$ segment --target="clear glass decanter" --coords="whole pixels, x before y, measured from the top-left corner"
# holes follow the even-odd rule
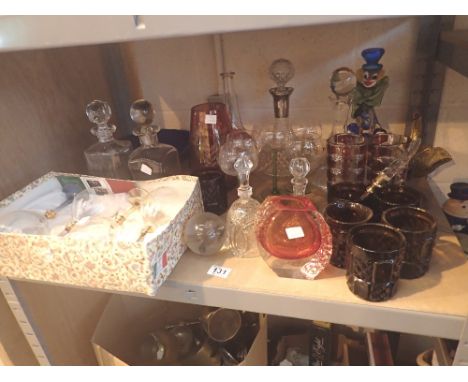
[[[254,164],[246,153],[241,153],[234,165],[238,175],[239,181],[238,195],[239,197],[231,206],[227,214],[227,231],[229,243],[233,253],[237,256],[248,257],[257,256],[256,247],[255,228],[254,230],[256,212],[261,203],[252,198],[252,188],[249,184],[249,176]]]
[[[113,135],[116,130],[116,126],[108,123],[111,115],[111,109],[108,103],[100,100],[94,100],[86,106],[86,113],[90,121],[97,125],[92,127],[91,133],[98,138],[98,142],[94,144],[84,151],[86,161],[89,174],[95,176],[119,179],[130,179],[130,173],[128,167],[128,160],[132,147],[131,142],[126,140],[116,140]]]
[[[272,177],[272,189],[271,194],[281,194],[278,185],[278,177],[284,177],[290,174],[288,169],[290,158],[288,150],[293,140],[293,134],[289,125],[289,97],[292,93],[294,89],[291,87],[285,87],[286,83],[294,77],[294,68],[291,62],[285,59],[278,59],[273,62],[269,69],[270,78],[276,82],[277,86],[268,90],[273,97],[275,121],[273,125],[262,130],[259,135],[258,142],[260,147],[259,160],[263,172]]]
[[[167,144],[163,144],[158,142],[157,134],[160,129],[158,125],[152,125],[155,113],[151,103],[143,99],[141,99],[134,102],[131,106],[130,111],[130,115],[132,119],[137,125],[133,130],[134,135],[139,137],[141,145],[131,153],[128,164],[133,179],[138,180],[144,180],[155,179],[168,176],[180,174],[181,170],[178,152],[176,148]]]

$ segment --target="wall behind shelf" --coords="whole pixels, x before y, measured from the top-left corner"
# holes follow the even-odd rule
[[[110,99],[111,94],[106,78],[100,47],[93,46],[4,53],[0,53],[0,162],[1,166],[0,199],[2,199],[40,176],[52,170],[58,171],[82,173],[86,170],[82,151],[96,140],[89,132],[90,124],[84,112],[87,103],[96,98]]]
[[[419,21],[414,16],[385,19],[256,31],[223,34],[226,70],[236,72],[235,83],[239,99],[242,117],[247,128],[259,127],[272,121],[272,101],[268,89],[274,86],[267,73],[269,65],[274,59],[282,57],[290,59],[296,67],[296,75],[290,83],[295,89],[291,97],[291,120],[293,124],[307,125],[321,123],[324,128],[324,135],[328,134],[332,117],[332,106],[330,99],[329,78],[333,70],[341,66],[348,66],[353,69],[359,68],[363,62],[359,52],[368,47],[382,46],[387,50],[382,60],[390,79],[390,87],[378,112],[381,121],[395,131],[402,131],[405,124],[410,91],[413,59]],[[157,121],[165,128],[189,129],[190,107],[206,101],[207,97],[216,93],[219,88],[218,68],[220,64],[216,59],[214,40],[212,35],[191,37],[151,40],[132,43],[136,65],[139,74],[143,95],[154,103],[158,112]]]

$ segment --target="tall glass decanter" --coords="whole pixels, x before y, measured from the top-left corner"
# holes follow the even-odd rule
[[[141,98],[131,104],[130,113],[132,120],[138,125],[133,128],[133,134],[139,138],[141,145],[131,153],[128,164],[133,179],[138,180],[144,180],[155,179],[168,176],[180,174],[181,170],[178,152],[176,148],[170,145],[159,143],[157,135],[160,129],[158,125],[152,125],[155,112],[150,102]]]
[[[232,252],[237,256],[248,257],[256,256],[255,219],[256,213],[260,203],[256,200],[252,198],[252,188],[249,184],[249,176],[254,164],[246,153],[241,153],[239,157],[235,162],[234,167],[238,174],[239,182],[238,194],[239,198],[232,204],[227,214],[227,230],[228,238]]]
[[[272,194],[280,194],[278,183],[278,177],[284,177],[289,175],[288,169],[290,158],[288,149],[293,139],[293,135],[289,125],[289,98],[294,89],[291,87],[285,87],[286,83],[294,77],[294,68],[291,62],[285,59],[278,59],[273,62],[269,69],[269,73],[272,80],[276,82],[277,86],[268,90],[273,98],[275,120],[273,126],[269,126],[261,131],[258,141],[260,148],[259,163],[261,163],[261,170],[268,175],[272,177]]]
[[[97,125],[92,127],[91,133],[97,137],[98,142],[94,144],[84,151],[86,161],[89,174],[95,176],[119,179],[130,179],[130,173],[128,167],[128,160],[132,147],[131,142],[126,140],[116,140],[113,135],[116,130],[116,126],[108,123],[112,112],[108,103],[100,100],[94,100],[86,106],[86,113],[90,121]]]

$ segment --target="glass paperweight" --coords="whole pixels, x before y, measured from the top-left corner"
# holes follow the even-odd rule
[[[278,177],[284,177],[289,175],[289,165],[290,159],[289,148],[294,139],[292,131],[289,125],[289,98],[294,89],[291,87],[285,87],[286,83],[294,77],[294,68],[291,62],[285,59],[278,59],[273,62],[269,69],[270,78],[276,82],[277,86],[268,90],[273,98],[275,119],[273,126],[268,126],[264,128],[258,134],[257,142],[260,150],[259,155],[260,170],[266,174],[272,177],[272,187],[271,194],[281,194],[278,185]]]
[[[137,125],[133,130],[133,134],[139,138],[141,145],[131,153],[128,164],[133,179],[138,180],[144,180],[155,179],[168,176],[180,174],[181,170],[178,152],[176,148],[170,145],[159,143],[157,135],[160,129],[158,125],[152,125],[155,113],[151,103],[143,99],[141,99],[134,102],[131,106],[130,111],[130,115],[132,119]]]
[[[100,100],[95,100],[86,106],[86,113],[90,121],[96,125],[91,129],[91,133],[97,137],[98,142],[86,149],[84,153],[89,174],[95,176],[119,179],[131,179],[128,167],[128,160],[132,147],[131,142],[124,140],[116,140],[113,135],[116,130],[116,126],[108,123],[111,116],[111,110],[108,103]]]
[[[253,166],[252,159],[245,153],[241,153],[234,166],[239,178],[238,198],[231,206],[228,211],[226,224],[227,224],[228,239],[230,244],[231,249],[234,255],[245,257],[253,257],[257,255],[256,248],[256,240],[254,227],[255,225],[255,218],[257,210],[260,205],[258,201],[252,198],[252,188],[249,184],[249,176]]]
[[[202,212],[204,213],[197,214],[190,218],[185,225],[183,233],[183,239],[186,245],[195,253],[199,255],[207,256],[216,254],[223,246],[225,239],[225,223],[221,217],[209,212]]]
[[[256,217],[256,234],[259,250],[265,261],[279,276],[297,278],[314,279],[325,267],[329,262],[332,252],[332,238],[330,230],[322,215],[317,210],[313,203],[305,196],[270,196],[261,204]]]
[[[31,211],[19,210],[0,215],[0,232],[9,233],[19,233],[35,235],[43,235],[48,234],[49,230],[48,224],[46,218],[41,214]]]

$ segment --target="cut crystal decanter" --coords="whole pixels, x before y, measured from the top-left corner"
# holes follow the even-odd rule
[[[260,203],[256,200],[252,198],[252,188],[249,184],[249,176],[253,166],[252,161],[246,153],[241,153],[239,157],[235,162],[234,167],[238,174],[239,182],[238,194],[239,198],[232,204],[227,214],[227,229],[228,239],[233,253],[237,256],[249,257],[256,256],[256,241],[254,227],[256,213]]]
[[[131,153],[128,164],[133,179],[138,180],[144,180],[155,179],[168,176],[180,174],[181,170],[180,165],[179,156],[176,148],[170,145],[159,143],[157,135],[160,129],[158,125],[152,125],[155,113],[151,103],[143,99],[141,99],[134,102],[131,106],[130,111],[130,115],[132,119],[137,125],[133,130],[134,135],[139,137],[141,145]]]
[[[258,144],[260,148],[259,158],[260,168],[263,172],[272,177],[272,194],[279,194],[278,181],[278,177],[283,177],[289,174],[288,168],[290,159],[288,150],[293,140],[293,134],[289,126],[289,97],[292,93],[294,89],[291,87],[285,87],[286,83],[294,77],[294,68],[291,62],[285,59],[278,59],[273,62],[269,69],[271,79],[275,81],[277,86],[268,90],[273,97],[275,119],[273,125],[266,128],[261,131],[258,138]]]
[[[90,132],[98,138],[98,142],[86,149],[84,153],[89,174],[95,176],[119,179],[130,179],[130,173],[128,169],[128,160],[132,147],[131,142],[126,140],[116,140],[113,135],[116,130],[116,126],[108,123],[111,115],[111,109],[108,103],[100,100],[94,100],[86,106],[86,113],[90,121],[96,124]]]

